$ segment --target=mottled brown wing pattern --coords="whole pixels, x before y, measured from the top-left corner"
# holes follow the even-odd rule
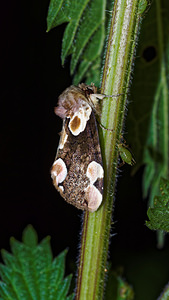
[[[88,105],[84,101],[84,94],[82,103],[77,110],[71,107],[74,113],[70,116],[68,111],[68,117],[64,118],[62,131],[58,148],[55,160],[51,170],[51,174],[55,188],[59,191],[61,195],[68,203],[72,204],[78,208],[83,210],[87,210],[92,212],[96,211],[102,202],[103,190],[103,179],[104,173],[102,163],[102,159],[100,146],[97,125],[94,112],[89,110]],[[59,107],[59,114],[61,110]],[[77,92],[79,93],[79,88]]]

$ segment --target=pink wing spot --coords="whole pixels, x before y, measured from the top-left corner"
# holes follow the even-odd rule
[[[86,173],[87,176],[92,184],[99,178],[103,178],[104,173],[103,168],[100,164],[94,161],[92,161],[88,166]]]
[[[88,203],[88,210],[91,212],[95,212],[99,207],[102,201],[102,196],[98,189],[94,186],[93,185],[89,185],[85,191],[85,198]]]
[[[51,171],[51,176],[53,180],[54,184],[54,185],[58,186],[58,184],[63,182],[65,179],[67,175],[67,170],[66,165],[62,159],[60,158],[56,160],[53,165]]]

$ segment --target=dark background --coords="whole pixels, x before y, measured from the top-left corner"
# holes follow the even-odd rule
[[[57,102],[57,98],[62,91],[72,83],[69,74],[69,57],[62,68],[61,64],[61,41],[65,26],[61,26],[46,34],[46,21],[48,1],[42,1],[6,1],[1,10],[1,93],[0,168],[0,199],[1,203],[0,216],[0,249],[4,248],[10,251],[9,238],[13,236],[17,239],[21,240],[23,230],[28,224],[32,224],[37,231],[40,240],[47,235],[51,235],[51,244],[54,256],[69,246],[67,258],[67,273],[74,272],[78,256],[81,224],[83,213],[64,202],[54,188],[50,176],[50,168],[54,160],[59,138],[58,134],[61,130],[62,123],[60,119],[54,115],[53,109]],[[130,174],[131,168],[126,165],[120,168],[118,181],[109,257],[113,267],[122,267],[124,271],[123,275],[133,286],[136,292],[136,299],[156,299],[169,279],[169,270],[168,266],[169,254],[168,237],[166,241],[166,247],[162,250],[156,250],[156,234],[152,232],[145,226],[147,202],[142,200],[141,183],[142,169],[132,178]]]

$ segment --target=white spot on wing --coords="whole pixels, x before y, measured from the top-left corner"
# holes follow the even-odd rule
[[[86,175],[89,179],[90,180],[90,184],[85,190],[85,198],[88,203],[88,210],[91,212],[93,212],[97,210],[100,205],[102,201],[102,195],[98,189],[93,185],[97,180],[99,178],[103,178],[104,174],[104,171],[102,166],[98,163],[94,161],[92,161],[88,166],[87,168]]]
[[[75,112],[71,118],[68,126],[72,134],[75,136],[79,135],[79,134],[85,130],[88,119],[89,120],[92,110],[92,108],[88,104],[84,102],[83,105],[81,105],[79,109]],[[76,118],[77,119],[79,120],[79,123],[77,127],[74,126],[74,122]]]
[[[93,161],[88,165],[87,169],[86,174],[92,184],[99,178],[103,178],[104,173],[103,168],[100,164],[94,161]]]
[[[66,133],[67,132],[65,132],[61,134],[61,137],[58,148],[60,149],[64,149],[63,148],[67,140],[68,136]]]
[[[64,187],[62,185],[58,185],[60,186],[58,187],[61,192],[64,192]]]
[[[51,171],[51,176],[53,180],[54,185],[57,187],[58,187],[58,184],[63,182],[67,175],[67,169],[66,165],[62,159],[60,158],[56,160],[53,165]]]
[[[88,203],[88,209],[91,213],[92,212],[96,211],[99,207],[102,201],[102,195],[96,187],[92,184],[88,186],[85,191],[85,196],[86,200]]]

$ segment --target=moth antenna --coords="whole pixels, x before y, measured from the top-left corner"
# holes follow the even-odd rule
[[[107,128],[99,122],[98,121],[99,126],[103,129],[109,131],[113,131],[111,132],[115,131],[113,129],[109,129]]]
[[[104,93],[104,98],[109,98],[118,97],[122,95],[124,95],[124,93],[119,93],[121,94],[111,95],[105,95]]]

